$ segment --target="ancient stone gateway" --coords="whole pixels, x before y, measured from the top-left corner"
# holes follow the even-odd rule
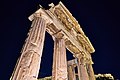
[[[11,80],[37,80],[38,74],[39,73],[41,60],[44,43],[45,35],[46,30],[53,38],[54,42],[54,50],[53,63],[52,76],[52,80],[76,80],[75,66],[76,67],[77,67],[78,72],[78,76],[79,80],[95,80],[93,68],[92,70],[92,63],[91,53],[93,53],[95,51],[91,43],[84,33],[82,29],[76,20],[68,10],[62,3],[63,2],[59,2],[59,4],[55,6],[53,5],[55,4],[50,4],[51,8],[48,10],[43,9],[42,7],[34,13],[29,17],[29,20],[32,21],[32,24],[28,34],[28,38],[27,38],[23,47],[21,56],[18,60],[15,68],[12,75]],[[75,58],[75,59],[68,61],[67,62],[66,55],[66,48],[72,53]]]

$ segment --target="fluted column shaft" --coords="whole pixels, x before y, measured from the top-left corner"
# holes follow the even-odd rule
[[[37,80],[38,75],[40,67],[41,59],[43,48],[45,35],[46,25],[45,20],[41,17],[35,17],[32,23],[32,25],[30,31],[28,35],[29,35],[27,39],[26,38],[26,42],[22,50],[22,53],[20,58],[17,64],[13,74],[11,80]]]
[[[78,68],[78,72],[79,80],[89,80],[89,79],[86,67],[85,63],[83,58],[78,58],[78,65],[77,63]]]
[[[91,63],[87,63],[88,72],[89,76],[89,80],[96,80],[94,74],[93,67],[92,69],[92,64]]]
[[[68,66],[68,74],[69,80],[76,80],[75,68],[72,64],[71,66]]]
[[[78,76],[79,80],[83,80],[80,78],[82,77],[81,73],[82,75],[81,71],[80,64],[78,61],[77,64]]]
[[[54,41],[54,50],[53,63],[52,77],[52,80],[68,80],[67,75],[67,64],[66,53],[65,42],[63,38],[55,38]]]

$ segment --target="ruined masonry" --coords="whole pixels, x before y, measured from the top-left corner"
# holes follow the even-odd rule
[[[31,27],[29,31],[28,36],[22,49],[21,53],[22,53],[20,57],[17,62],[12,75],[11,78],[11,80],[37,80],[38,75],[39,73],[41,60],[43,48],[44,46],[45,34],[46,30],[52,37],[54,42],[53,63],[52,70],[52,80],[76,80],[76,74],[78,75],[78,79],[81,80],[95,80],[94,72],[92,67],[93,61],[92,63],[91,53],[93,53],[95,51],[91,43],[84,33],[81,27],[78,23],[78,22],[72,15],[69,11],[63,4],[62,2],[59,2],[59,4],[55,6],[54,5],[53,3],[49,5],[52,7],[48,10],[43,9],[42,7],[30,16],[29,19],[32,23]],[[66,55],[66,49],[68,49],[73,55],[75,59],[68,61],[67,62]],[[75,73],[75,68],[77,68],[77,72],[79,73]]]

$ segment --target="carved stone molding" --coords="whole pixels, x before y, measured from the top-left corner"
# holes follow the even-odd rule
[[[59,4],[55,6],[52,4],[51,3],[51,8],[48,10],[43,9],[45,8],[40,7],[40,9],[39,9],[29,17],[29,20],[32,21],[32,24],[28,34],[28,36],[23,47],[21,51],[21,56],[18,61],[14,71],[11,79],[14,80],[36,80],[39,72],[41,60],[42,53],[44,44],[45,34],[46,30],[53,38],[54,42],[54,52],[53,63],[52,80],[68,80],[68,73],[69,72],[70,73],[69,78],[69,79],[74,80],[76,80],[75,75],[74,67],[76,67],[77,65],[78,71],[79,80],[94,80],[94,73],[92,67],[92,62],[91,53],[93,53],[95,51],[90,41],[86,35],[84,33],[81,27],[78,22],[72,15],[69,11],[62,3],[63,2],[59,2]],[[74,55],[75,59],[67,62],[66,55],[66,48]],[[67,73],[67,66],[69,69],[69,70]]]

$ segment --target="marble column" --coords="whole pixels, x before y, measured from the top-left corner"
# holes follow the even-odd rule
[[[81,80],[82,80],[81,76],[82,77],[81,73],[82,75],[80,67],[80,62],[79,64],[77,60],[77,64],[75,65],[77,65],[78,75],[78,79]]]
[[[69,80],[76,80],[75,68],[72,64],[71,66],[68,66],[68,74]]]
[[[11,80],[37,80],[37,79],[39,72],[40,67],[41,59],[43,48],[45,36],[46,26],[45,20],[40,16],[39,17],[35,17],[32,23],[32,25],[30,31],[28,35],[28,38],[26,39],[24,47],[23,46],[21,57],[20,57],[15,69],[11,78]]]
[[[58,37],[60,38],[54,38],[54,49],[53,62],[52,78],[52,80],[68,80],[68,78],[67,75],[68,77],[67,72],[67,64],[66,53],[65,42],[63,38],[61,37],[62,38]]]
[[[89,76],[89,80],[96,80],[94,74],[93,68],[92,67],[92,63],[90,62],[91,63],[87,63],[87,68]]]
[[[77,66],[78,68],[78,72],[79,80],[89,80],[89,79],[86,67],[84,60],[84,58],[78,58],[78,62]]]

